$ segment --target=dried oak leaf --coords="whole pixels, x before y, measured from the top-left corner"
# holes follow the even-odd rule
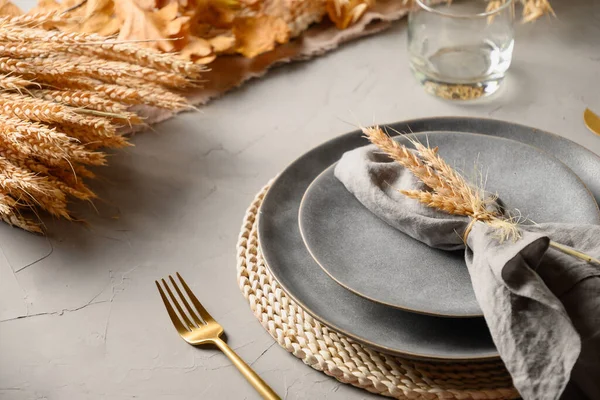
[[[0,15],[5,16],[17,16],[22,14],[23,13],[20,8],[8,0],[0,0]]]
[[[115,3],[115,12],[119,21],[121,22],[121,27],[118,40],[135,40],[146,41],[139,44],[166,52],[176,51],[185,44],[184,40],[189,21],[189,17],[182,17],[178,16],[178,5],[174,2],[154,12],[145,10],[139,6],[135,0],[117,0]]]
[[[77,26],[77,31],[84,33],[96,33],[105,36],[109,36],[117,33],[120,28],[120,22],[114,15],[114,4],[113,0],[87,0],[81,21]]]
[[[153,11],[158,8],[162,8],[169,4],[164,4],[159,6],[157,0],[134,0],[137,5],[141,8],[147,11]],[[120,0],[115,0],[118,1]]]
[[[191,27],[190,29],[193,35],[197,36],[201,36],[201,32],[205,31],[207,25],[212,29],[230,29],[232,26],[235,19],[238,15],[240,4],[238,0],[212,0],[203,2],[195,8],[190,10],[186,13],[191,16]]]
[[[54,0],[38,0],[37,6],[33,8],[32,13],[36,13],[37,12],[41,13],[53,11],[58,11],[63,10],[69,6],[66,1],[62,4]]]
[[[229,52],[233,49],[236,43],[235,37],[228,35],[220,35],[215,37],[208,39],[208,41],[212,47],[214,53],[219,54]]]
[[[370,7],[374,4],[374,0],[327,0],[326,8],[330,20],[335,23],[336,27],[339,29],[345,29],[359,20]]]
[[[120,27],[120,22],[114,17],[114,4],[113,0],[88,0],[84,2],[81,0],[65,0],[60,3],[54,0],[38,0],[38,5],[30,12],[42,12],[70,10],[68,14],[69,18],[59,23],[56,22],[44,24],[45,29],[56,28],[70,32],[95,33],[106,36],[112,35],[118,32]]]
[[[202,38],[192,37],[181,51],[179,55],[180,57],[194,62],[200,64],[207,64],[213,61],[217,57],[213,53],[213,49],[209,41]]]
[[[262,15],[255,17],[246,17],[238,18],[234,21],[234,25],[232,31],[236,39],[236,51],[247,57],[252,58],[260,54],[273,50],[277,43],[282,44],[288,42],[290,35],[290,31],[288,26],[283,19],[267,15]]]

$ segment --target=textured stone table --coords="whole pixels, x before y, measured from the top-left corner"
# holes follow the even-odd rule
[[[77,204],[76,211],[88,221],[88,226],[47,219],[49,237],[37,237],[0,223],[0,399],[33,399],[256,399],[256,394],[221,353],[187,346],[177,335],[166,314],[153,281],[179,270],[228,333],[230,345],[286,399],[352,399],[375,398],[367,393],[342,384],[306,366],[277,345],[256,320],[238,288],[235,276],[235,246],[243,214],[256,192],[292,160],[317,144],[352,129],[356,123],[386,122],[426,116],[449,115],[487,116],[521,123],[553,131],[600,153],[600,138],[587,131],[581,117],[586,105],[600,112],[600,3],[593,0],[554,0],[559,20],[543,19],[535,24],[518,27],[514,63],[502,94],[481,105],[463,105],[442,101],[425,94],[407,71],[405,20],[385,33],[350,44],[316,60],[282,67],[205,107],[202,112],[181,115],[133,138],[135,147],[114,154],[93,185],[102,200],[95,203],[98,213],[88,204]]]

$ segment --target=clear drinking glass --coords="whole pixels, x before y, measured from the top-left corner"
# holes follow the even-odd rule
[[[440,0],[416,0],[416,9],[409,14],[408,31],[408,48],[411,68],[415,76],[423,85],[428,92],[447,99],[469,100],[494,93],[499,87],[511,62],[514,43],[514,25],[515,13],[513,0],[456,0],[449,2],[440,2]]]

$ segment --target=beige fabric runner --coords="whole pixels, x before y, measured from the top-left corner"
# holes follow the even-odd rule
[[[392,21],[398,20],[408,13],[409,7],[401,0],[378,0],[376,5],[371,9],[355,24],[344,30],[339,30],[328,20],[312,26],[299,37],[269,52],[250,59],[238,55],[218,57],[213,63],[209,64],[211,70],[203,76],[207,81],[202,88],[189,94],[189,98],[194,105],[201,105],[240,85],[250,79],[264,75],[268,69],[276,65],[298,60],[305,60],[323,54],[336,48],[343,43],[358,38],[379,32],[389,27]],[[146,117],[149,124],[162,121],[173,116],[175,112],[148,107],[138,110]]]

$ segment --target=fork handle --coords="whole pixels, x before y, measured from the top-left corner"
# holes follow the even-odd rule
[[[280,398],[256,373],[248,364],[244,361],[221,339],[217,338],[214,342],[217,347],[225,354],[248,381],[264,399],[271,400],[280,400]]]

